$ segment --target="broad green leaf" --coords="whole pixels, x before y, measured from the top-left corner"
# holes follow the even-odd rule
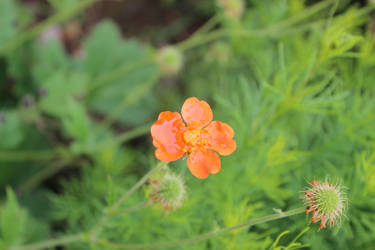
[[[74,139],[71,148],[74,153],[78,154],[85,153],[89,153],[96,149],[99,144],[104,141],[109,139],[108,136],[110,135],[108,131],[103,128],[101,128],[90,120],[86,111],[82,104],[77,102],[78,101],[70,100],[66,103],[65,110],[66,108],[66,113],[63,118],[63,123],[64,129],[68,136]]]
[[[75,74],[67,75],[63,72],[54,72],[50,77],[46,79],[44,83],[43,82],[41,86],[46,90],[47,94],[41,99],[40,103],[42,110],[51,115],[59,117],[67,113],[66,105],[69,100],[74,99],[79,99],[84,91],[84,87],[87,81],[87,78],[85,74]]]
[[[132,125],[140,124],[148,120],[153,110],[153,99],[150,93],[153,83],[157,78],[158,70],[156,66],[151,63],[142,64],[148,57],[147,50],[134,40],[123,40],[118,29],[112,22],[104,21],[95,28],[89,37],[84,43],[86,55],[84,62],[84,67],[87,71],[92,79],[88,87],[100,88],[96,91],[93,91],[89,96],[89,105],[96,110],[110,116]]]
[[[50,40],[45,43],[38,43],[34,45],[35,62],[32,67],[33,76],[38,84],[42,84],[46,80],[52,75],[56,73],[56,68],[59,71],[67,71],[70,65],[70,62],[64,50],[63,46],[59,40]]]

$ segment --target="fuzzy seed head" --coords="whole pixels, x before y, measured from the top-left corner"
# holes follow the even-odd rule
[[[185,184],[181,176],[170,173],[166,173],[165,175],[159,178],[155,178],[150,180],[151,186],[152,191],[150,195],[152,201],[155,203],[161,204],[163,208],[167,211],[171,211],[181,207],[183,202],[186,198],[186,189]]]
[[[183,65],[183,56],[181,51],[174,47],[170,46],[166,46],[166,47],[160,49],[157,53],[156,57],[156,61],[161,69],[163,75],[168,76],[172,76],[177,74],[181,69]]]
[[[346,194],[342,191],[342,187],[339,185],[330,184],[327,180],[321,184],[318,180],[314,180],[309,184],[312,185],[308,189],[304,191],[303,197],[306,208],[306,214],[311,212],[312,214],[311,222],[315,223],[320,221],[319,228],[326,228],[326,223],[329,223],[330,226],[334,226],[341,218],[345,211],[347,207],[347,199]]]

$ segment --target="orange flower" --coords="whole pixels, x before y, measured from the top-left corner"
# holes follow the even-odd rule
[[[221,167],[221,162],[219,157],[214,151],[224,156],[229,155],[236,149],[236,142],[232,139],[234,135],[234,131],[228,124],[218,121],[212,121],[213,117],[212,111],[208,103],[193,97],[186,100],[182,107],[181,113],[186,125],[186,127],[179,113],[175,112],[167,111],[160,113],[158,120],[151,126],[151,134],[153,139],[153,143],[156,148],[155,157],[161,161],[167,162],[177,160],[187,153],[188,157],[188,167],[192,174],[198,178],[206,178],[210,174],[215,174],[219,172]]]

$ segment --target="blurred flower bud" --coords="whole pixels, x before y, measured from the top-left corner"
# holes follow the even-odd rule
[[[223,9],[225,16],[230,19],[238,19],[242,16],[244,11],[245,5],[243,0],[218,0],[217,3],[218,7],[222,9]]]
[[[44,45],[51,41],[60,40],[62,36],[62,31],[61,27],[56,25],[52,25],[44,30],[41,34],[39,38],[39,41]]]
[[[35,102],[34,103],[34,98],[31,96],[28,95],[23,98],[21,103],[24,108],[29,108],[33,106]]]
[[[82,27],[81,23],[76,20],[73,20],[69,22],[64,26],[64,38],[67,40],[77,40],[82,34]]]
[[[3,124],[5,121],[5,114],[4,113],[0,113],[0,124]]]
[[[149,195],[152,201],[153,202],[161,205],[164,210],[168,211],[172,211],[182,206],[182,202],[186,199],[186,189],[185,184],[181,176],[171,173],[167,173],[160,177],[150,178],[151,189],[151,193]]]
[[[330,226],[337,224],[337,220],[340,220],[344,213],[347,207],[348,202],[346,195],[342,190],[342,186],[330,184],[327,180],[321,184],[318,180],[314,180],[310,183],[311,187],[304,191],[303,197],[306,208],[306,214],[311,212],[312,214],[311,222],[315,223],[320,221],[319,229],[326,228],[326,223],[329,223]]]
[[[209,62],[214,62],[219,64],[224,65],[228,63],[230,59],[232,54],[230,46],[229,46],[224,42],[216,42],[210,47],[206,55],[205,54],[205,59]]]
[[[166,46],[158,50],[156,56],[156,61],[161,69],[163,74],[163,75],[170,76],[176,75],[181,69],[183,65],[183,56],[181,52],[181,51],[174,47],[170,46]]]
[[[48,94],[48,90],[45,88],[41,87],[40,89],[39,87],[38,94],[39,97],[44,97]]]

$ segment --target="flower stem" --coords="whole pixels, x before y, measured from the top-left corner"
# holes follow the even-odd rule
[[[67,236],[57,239],[53,239],[33,244],[28,245],[11,247],[9,250],[35,250],[51,248],[58,246],[66,245],[74,242],[83,241],[85,240],[84,234],[78,234],[76,235],[71,235]]]
[[[306,209],[303,207],[258,218],[250,220],[246,222],[238,224],[234,226],[229,227],[216,230],[193,237],[181,240],[167,242],[163,242],[147,244],[120,244],[111,242],[104,239],[98,238],[91,238],[95,243],[109,248],[120,249],[143,249],[162,248],[166,248],[185,245],[196,243],[214,237],[240,229],[275,220],[303,213]],[[76,235],[66,236],[59,239],[53,239],[38,243],[10,248],[9,250],[36,250],[55,247],[70,244],[70,243],[88,240],[88,239],[86,234],[78,234]],[[145,175],[148,177],[159,168],[155,168]],[[134,186],[138,186],[139,182]],[[132,190],[136,189],[131,189],[127,194]],[[123,197],[121,200],[125,200]],[[144,179],[143,177],[141,181]],[[124,195],[124,197],[128,197]]]
[[[215,31],[209,33],[203,34],[198,33],[192,36],[188,39],[176,45],[178,47],[182,50],[186,50],[208,43],[212,41],[230,36],[252,37],[267,36],[274,36],[278,34],[285,34],[285,32],[293,31],[297,31],[302,30],[297,27],[292,27],[292,26],[302,22],[308,18],[318,13],[332,4],[333,0],[328,1],[324,1],[320,3],[316,4],[293,16],[277,24],[261,29],[254,30],[250,30],[242,28],[238,29],[219,29]],[[211,24],[213,21],[218,22],[216,17],[208,21],[207,26],[212,27]],[[308,24],[306,25],[301,25],[304,29],[312,27]]]
[[[46,149],[44,150],[34,150],[14,151],[1,151],[0,154],[0,162],[14,162],[33,161],[45,161],[50,160],[57,156],[59,156],[59,151],[57,150],[52,150]]]
[[[106,240],[102,239],[96,239],[97,244],[110,248],[119,249],[143,249],[162,248],[166,248],[179,246],[196,243],[200,241],[206,240],[213,237],[234,231],[239,229],[253,226],[259,224],[279,219],[299,214],[303,213],[306,209],[303,207],[291,210],[254,219],[248,221],[243,223],[237,224],[237,225],[216,230],[193,237],[181,240],[167,242],[163,242],[147,244],[121,244],[110,242]]]
[[[114,205],[110,207],[109,212],[110,214],[114,213],[125,200],[132,194],[136,191],[148,180],[151,175],[160,170],[160,168],[166,163],[160,162],[156,167],[152,169],[141,178],[134,186],[117,201]]]

